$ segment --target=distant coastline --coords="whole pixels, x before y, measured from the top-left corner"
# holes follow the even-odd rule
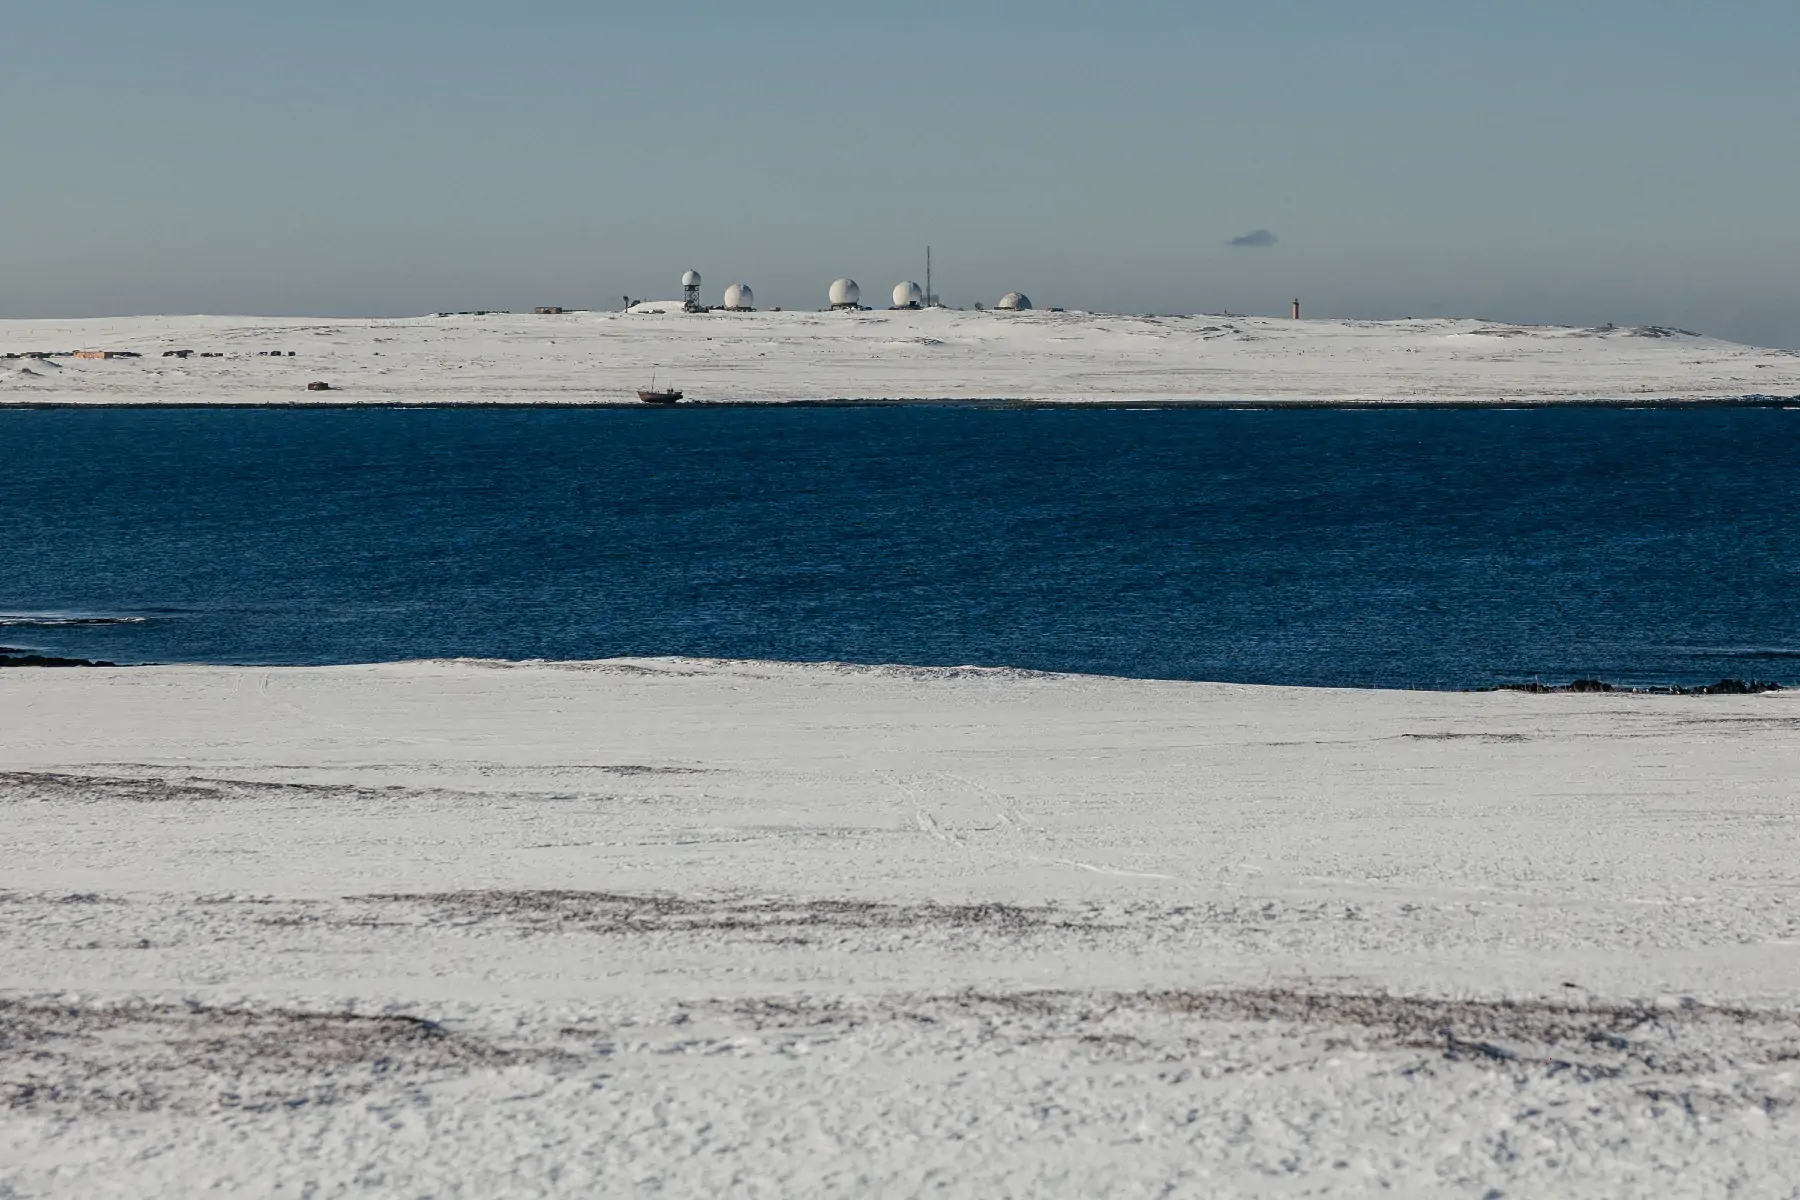
[[[1800,408],[1800,393],[1784,396],[1771,395],[1634,398],[1408,399],[1141,399],[1109,398],[1059,400],[976,397],[813,398],[788,400],[697,400],[660,408],[609,398],[584,401],[519,399],[448,401],[312,399],[223,401],[77,400],[15,400],[0,396],[0,409],[35,410],[74,410],[104,408],[167,410],[350,410],[431,411],[537,409],[554,410],[611,409],[637,412],[708,409],[930,407],[1025,411],[1112,410],[1172,411],[1191,410],[1245,411],[1448,410],[1501,410],[1529,408],[1592,408],[1625,409]]]
[[[926,309],[831,312],[556,312],[343,319],[186,316],[0,321],[0,406],[362,406],[401,407],[637,405],[636,393],[653,377],[684,392],[683,407],[729,404],[1062,406],[1280,408],[1592,405],[1667,406],[1800,403],[1800,352],[1756,348],[1664,328],[1517,326],[1469,319],[1347,320]]]

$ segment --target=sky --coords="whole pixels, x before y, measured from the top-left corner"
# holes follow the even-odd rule
[[[1552,324],[1664,324],[1754,343],[1800,348],[1800,3],[1519,0],[1483,5],[1370,0],[1351,3],[890,3],[408,0],[0,0],[0,317],[181,313],[381,315],[552,304],[589,308],[675,295],[683,269],[701,270],[707,300],[741,280],[763,306],[818,307],[833,277],[856,277],[868,301],[923,273],[927,243],[944,302],[966,306],[1021,289],[1038,304],[1114,311],[1284,314],[1297,296],[1308,315],[1374,318],[1449,315]]]

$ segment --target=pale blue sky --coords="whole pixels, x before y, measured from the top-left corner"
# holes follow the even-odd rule
[[[764,304],[816,307],[831,277],[852,274],[871,296],[922,271],[923,245],[936,246],[939,289],[950,303],[990,302],[1018,287],[1042,304],[1147,311],[1282,312],[1295,294],[1317,315],[1467,314],[1518,320],[1673,324],[1762,343],[1800,346],[1800,3],[1511,2],[1479,5],[1385,0],[1248,4],[862,3],[329,0],[276,4],[242,0],[0,0],[0,316],[177,311],[400,314],[450,308],[612,304],[622,295],[665,297],[688,265],[705,273],[707,296],[741,278]],[[1275,245],[1232,248],[1232,237],[1271,229]]]

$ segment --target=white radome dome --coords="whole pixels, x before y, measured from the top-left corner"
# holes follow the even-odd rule
[[[754,306],[754,292],[749,286],[739,283],[734,283],[725,290],[723,299],[724,307],[728,309],[747,309]]]
[[[858,304],[860,299],[860,287],[856,282],[847,278],[840,278],[830,285],[828,295],[830,304],[834,306],[849,306]]]
[[[893,303],[896,308],[905,308],[919,305],[923,299],[923,291],[920,285],[915,282],[903,281],[895,286],[892,293]]]
[[[1014,291],[1003,296],[996,306],[997,309],[1018,311],[1031,309],[1032,305],[1028,297],[1022,293]]]
[[[694,270],[687,270],[682,277],[682,285],[685,287],[696,287],[700,285],[702,281],[700,273]]]

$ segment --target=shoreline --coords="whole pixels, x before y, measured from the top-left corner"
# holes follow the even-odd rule
[[[994,411],[1167,411],[1200,410],[1247,411],[1477,410],[1568,409],[1657,410],[1732,408],[1753,409],[1800,408],[1800,394],[1641,398],[1532,397],[1499,399],[1459,398],[1427,399],[1305,399],[1289,400],[1249,398],[1142,399],[874,398],[825,398],[782,400],[687,400],[671,405],[650,405],[634,400],[481,400],[459,401],[369,400],[148,400],[144,399],[46,400],[13,400],[0,396],[0,410],[85,410],[104,409],[201,411],[206,410],[422,410],[426,411],[539,409],[555,411],[604,410],[663,412],[686,410],[817,408],[960,408]]]
[[[813,670],[844,676],[865,675],[935,681],[954,679],[1030,679],[1265,689],[1278,691],[1461,696],[1488,694],[1699,697],[1712,696],[1752,696],[1790,692],[1800,685],[1792,682],[1727,676],[1708,683],[1614,683],[1589,677],[1574,677],[1565,683],[1544,683],[1539,679],[1458,687],[1444,687],[1254,682],[1172,676],[1122,675],[1009,666],[922,664],[836,660],[729,658],[673,654],[564,659],[521,659],[431,656],[320,662],[241,662],[202,660],[99,660],[45,653],[42,649],[0,646],[0,669],[78,668],[138,672],[161,670],[294,671],[347,671],[424,666],[453,666],[497,670],[528,668],[574,671],[599,670],[640,662],[704,668],[755,668]]]

